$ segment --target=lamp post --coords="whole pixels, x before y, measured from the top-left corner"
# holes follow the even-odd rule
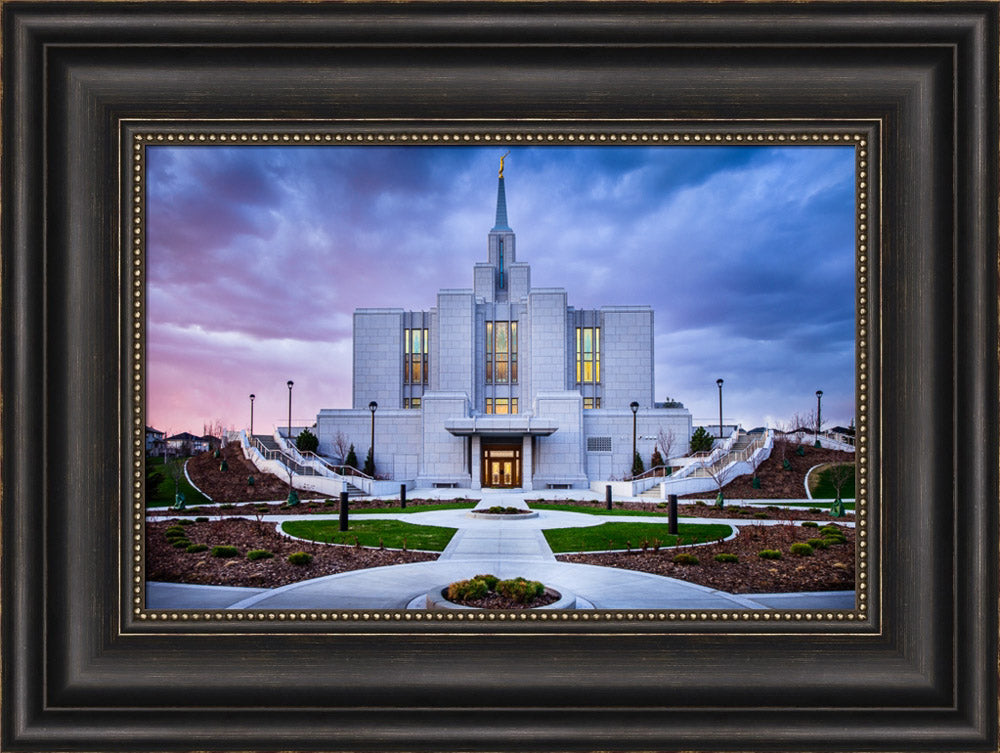
[[[637,411],[639,407],[639,403],[635,401],[632,401],[629,406],[633,414],[633,442],[632,446],[633,450],[631,461],[633,468],[635,464],[636,446],[636,421]]]
[[[717,379],[717,383],[719,394],[719,438],[722,439],[723,433],[723,418],[722,395],[722,388],[725,381],[721,378]]]
[[[817,413],[815,447],[818,448],[821,446],[818,438],[821,428],[821,398],[823,394],[822,390],[817,390],[815,394],[817,398]]]
[[[298,503],[298,498],[294,491],[292,484],[293,476],[293,470],[291,462],[291,455],[289,454],[288,458],[289,462],[288,466],[289,474],[289,492],[287,500],[287,505],[292,506]],[[287,434],[289,443],[291,443],[291,424],[292,402],[292,390],[294,383],[291,379],[286,382],[288,390],[288,417]]]
[[[250,435],[249,440],[252,445],[253,431],[253,417],[255,394],[251,393],[249,396],[250,404]]]
[[[375,413],[378,407],[377,401],[371,401],[368,406],[371,413],[371,441],[370,448],[371,446],[372,469],[374,471],[375,463],[374,447],[375,437]]]

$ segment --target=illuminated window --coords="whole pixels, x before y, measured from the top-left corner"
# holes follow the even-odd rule
[[[593,398],[589,397],[585,397],[583,400],[583,409],[599,409],[601,406],[601,398],[599,397]]]
[[[518,378],[517,359],[517,322],[497,321],[486,321],[485,326],[485,380],[487,384],[496,384],[517,383]]]
[[[509,410],[509,400],[506,398],[496,398],[494,404],[494,412],[497,414],[508,414]]]
[[[419,409],[421,406],[421,398],[412,398],[410,401],[410,409]]]
[[[404,329],[404,384],[428,384],[428,332],[426,328],[420,329],[415,328],[411,329]]]
[[[486,398],[485,402],[486,414],[493,414],[493,398]]]
[[[576,377],[577,383],[600,383],[600,327],[577,327],[576,332]]]

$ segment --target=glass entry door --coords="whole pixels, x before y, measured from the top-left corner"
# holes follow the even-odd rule
[[[483,473],[482,486],[490,488],[517,488],[521,486],[521,445],[484,445],[482,451],[482,469]]]

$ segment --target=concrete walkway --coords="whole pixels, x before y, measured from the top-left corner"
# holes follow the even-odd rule
[[[414,524],[452,527],[458,530],[437,560],[346,572],[295,583],[275,589],[248,589],[157,583],[147,585],[147,609],[219,608],[242,609],[389,609],[420,608],[424,593],[461,579],[488,572],[502,578],[527,577],[576,594],[581,608],[716,610],[753,609],[853,609],[854,591],[817,594],[734,595],[672,578],[634,571],[557,561],[542,532],[550,528],[587,527],[609,522],[640,522],[667,525],[667,517],[600,515],[539,509],[537,517],[517,520],[471,518],[465,509],[422,512],[384,512],[356,514],[359,518],[403,520]],[[495,505],[524,507],[526,495],[536,500],[542,493],[493,493],[480,494],[478,509]],[[713,519],[685,518],[684,523],[726,523],[734,526],[783,524],[778,520]],[[333,514],[263,515],[263,519],[279,526],[283,521],[337,519]],[[561,498],[582,498],[578,491]]]

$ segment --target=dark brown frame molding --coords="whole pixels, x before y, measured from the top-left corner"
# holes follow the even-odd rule
[[[539,3],[55,2],[2,0],[2,461],[1,748],[11,751],[256,750],[402,750],[998,751],[998,424],[998,3]],[[598,621],[415,624],[392,615],[216,622],[178,615],[155,621],[134,619],[130,572],[133,477],[132,437],[143,427],[132,357],[132,270],[121,217],[129,217],[124,136],[135,123],[194,120],[224,129],[275,120],[292,129],[335,120],[358,128],[552,127],[655,129],[658,124],[749,129],[848,124],[878,145],[880,222],[873,228],[871,355],[869,450],[858,459],[872,499],[877,601],[861,620],[819,627],[807,619],[734,625],[724,620],[661,621],[628,612]]]

